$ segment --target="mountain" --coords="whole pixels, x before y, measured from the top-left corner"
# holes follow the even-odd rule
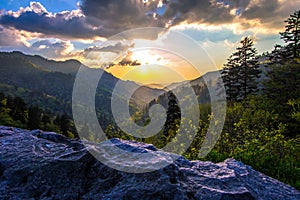
[[[46,59],[40,56],[34,56],[26,55],[20,52],[0,52],[0,91],[6,94],[15,96],[18,95],[25,99],[26,103],[31,104],[38,104],[45,109],[55,112],[66,112],[71,115],[71,106],[72,92],[76,74],[80,66],[87,68],[79,62],[75,60],[59,61],[60,62]],[[163,92],[163,90],[149,88],[144,86],[140,88],[139,84],[129,81],[123,81],[115,77],[101,69],[89,69],[91,70],[99,70],[103,74],[98,84],[96,95],[96,101],[97,105],[102,105],[98,109],[99,112],[104,113],[111,116],[110,110],[111,104],[110,99],[115,86],[118,83],[123,91],[129,91],[132,87],[139,88],[131,99],[132,103],[137,106],[145,104],[150,99],[157,96]]]
[[[22,60],[31,64],[38,69],[50,72],[60,72],[66,74],[76,74],[78,70],[82,64],[78,61],[73,59],[64,61],[59,61],[49,60],[38,55],[33,55],[35,56],[30,55],[26,55],[21,52],[17,51],[12,51],[14,52],[2,52],[0,53],[0,57],[1,61],[3,59],[14,58],[18,60]]]
[[[29,131],[17,128],[0,126],[1,143],[0,148],[0,199],[108,199],[200,199],[241,199],[248,200],[256,199],[260,200],[269,199],[286,199],[293,200],[300,199],[300,192],[294,188],[254,170],[249,166],[233,159],[228,159],[221,163],[217,163],[197,161],[189,161],[180,156],[164,152],[156,148],[152,145],[136,142],[113,139],[97,144],[89,143],[86,148],[81,141],[70,139],[55,133],[44,132],[39,130]],[[112,164],[119,163],[118,159],[122,158],[127,168],[142,164],[150,169],[155,163],[166,162],[167,166],[147,173],[130,173],[113,169],[98,161],[89,153],[88,149],[100,152]],[[157,160],[145,160],[141,163],[137,161],[126,162],[126,153],[136,154],[139,152],[146,153],[157,157]],[[122,149],[124,153],[113,156],[104,150],[112,147]],[[174,156],[179,159],[172,163]]]
[[[165,105],[167,105],[168,97],[169,90],[177,91],[178,92],[183,91],[188,87],[192,87],[197,97],[200,104],[205,104],[210,103],[211,99],[212,94],[213,95],[218,99],[220,95],[219,93],[220,91],[220,86],[218,86],[218,83],[222,70],[218,70],[220,71],[216,71],[208,72],[200,77],[193,80],[180,82],[171,84],[163,89],[167,91],[166,92],[158,97],[155,101],[161,102]],[[261,71],[260,76],[257,80],[258,86],[258,88],[261,92],[263,89],[263,82],[267,80],[268,79],[267,75],[270,71],[271,70],[268,66],[269,62],[269,60],[268,56],[264,55],[264,56],[259,57],[259,63],[260,63],[259,67],[260,71]]]
[[[160,102],[166,109],[168,104],[170,91],[172,91],[176,94],[184,94],[181,92],[186,92],[188,88],[192,88],[196,96],[199,103],[200,104],[209,104],[211,100],[211,96],[209,95],[217,95],[218,88],[217,83],[219,76],[218,77],[219,73],[220,72],[217,71],[213,72],[209,72],[198,78],[190,81],[185,81],[177,83],[174,83],[169,85],[165,88],[166,92],[162,94],[157,98],[149,103],[150,106],[154,104],[154,102]],[[192,94],[185,94],[184,101],[186,100],[188,101]],[[212,94],[209,93],[211,92]]]
[[[133,100],[140,105],[144,105],[148,103],[152,100],[156,98],[165,92],[167,90],[161,89],[153,88],[145,86],[141,86],[135,91],[132,97],[132,98],[136,100]]]

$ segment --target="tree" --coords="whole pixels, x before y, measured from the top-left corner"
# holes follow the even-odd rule
[[[286,52],[286,48],[280,45],[276,44],[274,47],[274,49],[271,53],[270,52],[267,56],[269,60],[269,64],[283,64],[285,57]]]
[[[45,130],[47,130],[47,124],[50,123],[51,123],[51,118],[50,114],[49,114],[45,112],[46,113],[43,113],[41,121],[43,124],[44,131]]]
[[[27,108],[26,104],[23,99],[19,97],[15,97],[13,101],[14,101],[14,109],[12,109],[12,115],[11,115],[14,120],[18,121],[18,119],[21,123],[25,123],[26,122],[27,114],[26,115]]]
[[[246,37],[240,42],[241,46],[238,47],[236,52],[233,53],[228,60],[227,64],[224,65],[224,69],[222,72],[222,76],[225,86],[228,100],[238,100],[243,99],[247,96],[256,92],[257,92],[257,85],[256,81],[260,73],[259,66],[256,49],[253,46],[253,42],[251,38]]]
[[[167,117],[164,130],[165,135],[167,135],[169,131],[174,129],[174,133],[176,130],[176,123],[179,119],[180,121],[181,115],[180,108],[179,108],[175,95],[171,92],[170,91],[168,98],[168,102]]]
[[[299,123],[295,119],[291,118],[293,111],[291,107],[288,103],[292,101],[296,101],[300,100],[300,64],[296,62],[292,61],[287,62],[283,65],[272,65],[271,70],[268,74],[268,80],[264,84],[264,92],[266,96],[270,101],[270,103],[273,109],[280,113],[280,118],[282,122],[289,125],[288,135],[294,135],[298,133],[299,127]]]
[[[221,73],[224,85],[226,89],[227,100],[232,101],[238,98],[238,94],[239,92],[236,87],[239,82],[238,81],[238,66],[234,63],[236,63],[236,61],[233,55],[231,55],[224,67]]]
[[[300,10],[297,10],[292,14],[290,16],[285,22],[286,23],[285,30],[284,32],[280,33],[282,39],[285,41],[287,49],[288,49],[287,54],[287,58],[299,58],[300,56],[300,14]]]
[[[71,122],[69,116],[65,113],[61,116],[60,121],[60,128],[62,132],[63,135],[68,136],[68,132],[71,126]]]
[[[27,127],[30,129],[36,129],[40,128],[41,118],[41,113],[42,115],[41,109],[37,106],[30,106],[28,110],[28,118]]]
[[[0,124],[3,125],[14,125],[13,120],[9,114],[11,110],[11,109],[7,107],[7,100],[1,92],[0,96],[1,94],[0,101]]]

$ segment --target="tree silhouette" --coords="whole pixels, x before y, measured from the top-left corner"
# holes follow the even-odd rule
[[[168,98],[167,118],[166,121],[164,131],[165,134],[168,134],[168,132],[170,129],[176,131],[176,122],[181,119],[181,114],[180,109],[178,105],[177,100],[175,96],[172,92],[170,92]]]
[[[280,33],[282,39],[285,41],[287,49],[288,49],[286,56],[288,58],[299,58],[300,56],[300,40],[299,42],[300,36],[300,10],[297,10],[292,14],[290,16],[285,22],[286,23],[285,30],[284,32]]]
[[[221,73],[226,90],[228,100],[239,100],[243,99],[247,96],[256,92],[257,92],[257,85],[256,81],[260,73],[256,50],[253,46],[253,41],[250,37],[246,37],[240,42],[241,46],[237,47],[237,51],[232,54],[228,60],[227,64],[224,65],[224,69]]]
[[[65,113],[61,116],[60,121],[60,128],[62,132],[63,135],[68,136],[68,132],[71,126],[71,122],[69,116]]]
[[[28,110],[28,120],[27,127],[30,129],[36,129],[40,128],[41,116],[41,109],[37,106],[30,106]]]

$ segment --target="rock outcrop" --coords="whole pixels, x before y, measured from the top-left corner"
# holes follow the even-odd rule
[[[144,199],[263,199],[300,199],[300,192],[289,186],[256,171],[244,164],[233,159],[229,159],[217,164],[209,162],[189,161],[181,157],[172,164],[162,169],[153,172],[136,174],[123,172],[110,168],[95,159],[86,149],[82,142],[77,140],[72,140],[58,134],[39,131],[30,131],[14,128],[0,126],[0,199]],[[128,141],[124,142],[114,138],[114,144],[121,144],[130,151],[143,148],[144,151],[159,151],[154,146],[133,142]]]

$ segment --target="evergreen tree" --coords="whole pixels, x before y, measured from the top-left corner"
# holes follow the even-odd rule
[[[171,129],[175,131],[176,122],[181,119],[181,114],[180,109],[178,105],[177,100],[175,96],[172,92],[170,92],[168,98],[168,102],[167,117],[165,125],[164,132],[166,134],[168,134],[168,131]]]
[[[267,56],[269,60],[269,64],[283,64],[283,62],[285,58],[284,54],[285,56],[286,52],[285,54],[286,50],[286,48],[280,45],[276,44],[274,47],[274,49],[271,53],[270,52]]]
[[[287,50],[286,54],[286,58],[299,58],[300,56],[300,14],[300,10],[297,10],[292,14],[290,16],[285,22],[286,23],[285,30],[284,32],[280,33],[282,39],[285,41],[288,52]]]
[[[256,80],[259,76],[260,72],[256,49],[253,46],[253,42],[251,38],[246,37],[240,42],[241,46],[238,47],[236,52],[233,53],[228,60],[227,64],[224,65],[224,69],[222,72],[222,76],[225,86],[228,100],[238,100],[243,99],[247,96],[256,92],[257,92],[257,85]]]
[[[30,129],[38,129],[40,128],[41,118],[41,109],[37,106],[30,106],[28,110],[28,118],[27,127]]]
[[[239,92],[237,89],[237,84],[239,84],[238,75],[238,64],[237,66],[235,62],[236,62],[232,54],[224,66],[224,67],[221,73],[224,85],[226,90],[227,100],[231,101],[237,99]]]
[[[297,101],[300,99],[300,66],[299,62],[300,54],[300,41],[299,43],[300,35],[300,10],[296,10],[286,21],[285,32],[280,33],[282,39],[285,41],[286,45],[274,53],[274,57],[277,57],[277,62],[272,62],[277,65],[271,65],[270,68],[271,69],[268,75],[268,80],[264,84],[264,91],[267,98],[271,100],[272,104],[272,108],[278,113],[280,113],[280,118],[281,122],[288,125],[288,131],[287,135],[291,136],[298,132],[299,128],[298,122],[295,119],[291,118],[292,110],[291,106],[287,104],[290,102]]]
[[[275,65],[271,66],[271,70],[268,74],[269,79],[264,84],[264,92],[270,101],[271,99],[272,107],[276,112],[280,114],[280,118],[281,122],[285,124],[289,124],[288,127],[288,135],[293,135],[297,133],[300,127],[296,124],[300,124],[296,120],[291,118],[292,110],[291,106],[288,105],[289,101],[296,101],[300,100],[300,64],[295,62],[293,61],[288,61],[283,65]]]
[[[27,108],[26,104],[23,99],[19,97],[15,97],[14,100],[14,109],[12,109],[12,113],[11,115],[14,120],[19,121],[22,123],[25,123],[27,118],[27,112],[26,114]]]
[[[51,123],[51,118],[50,114],[49,114],[45,112],[46,113],[43,113],[41,121],[43,124],[44,131],[45,130],[47,130],[47,124]]]
[[[68,132],[70,128],[71,124],[71,122],[69,116],[65,113],[61,116],[60,121],[60,128],[62,132],[63,135],[68,136]]]

